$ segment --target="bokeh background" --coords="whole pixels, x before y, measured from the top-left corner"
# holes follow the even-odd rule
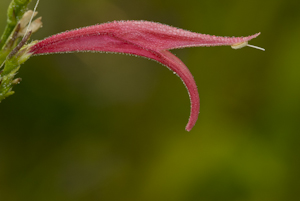
[[[275,201],[300,200],[300,61],[299,57],[300,37],[300,1],[294,0],[211,1],[197,0],[83,0],[41,0],[38,10],[43,19],[44,27],[31,38],[40,39],[70,29],[116,20],[147,20],[159,22],[201,33],[224,36],[245,36],[259,32],[263,33],[250,43],[266,48],[265,52],[249,48],[233,50],[229,47],[191,48],[172,51],[189,67],[197,83],[201,100],[201,112],[197,123],[190,133],[185,131],[190,109],[188,94],[180,79],[160,64],[146,59],[114,54],[84,53],[53,55],[33,57],[22,66],[18,77],[24,78],[21,84],[15,87],[16,94],[0,103],[0,200],[19,201],[64,201],[68,200],[81,201],[155,201]],[[0,0],[0,28],[4,29],[7,8],[11,0]],[[29,7],[34,7],[34,0]]]

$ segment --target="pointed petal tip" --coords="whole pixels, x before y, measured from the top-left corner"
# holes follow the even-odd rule
[[[191,131],[192,127],[188,126],[186,126],[185,130],[189,132]]]
[[[251,35],[247,37],[244,37],[245,40],[243,41],[248,41],[257,37],[261,34],[259,31],[258,33]]]
[[[189,132],[189,131],[193,130],[192,129],[195,125],[198,119],[198,116],[200,112],[200,100],[199,100],[196,102],[194,102],[191,98],[192,105],[191,103],[191,111],[188,123],[185,128],[185,130]],[[197,104],[192,104],[194,103],[195,103]]]
[[[261,32],[259,32],[253,35],[256,36],[253,38],[255,38],[261,34]]]
[[[193,130],[192,129],[195,125],[198,118],[198,115],[194,117],[190,117],[189,121],[185,128],[185,130],[189,132],[189,131]],[[195,114],[193,113],[192,113],[191,116]]]

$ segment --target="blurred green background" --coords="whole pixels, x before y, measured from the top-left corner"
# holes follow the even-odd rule
[[[188,94],[180,79],[160,64],[141,58],[113,54],[81,53],[33,57],[22,66],[18,77],[24,78],[21,84],[15,87],[16,94],[0,103],[0,201],[17,201],[21,200],[40,201],[99,201],[155,201],[277,201],[300,200],[300,61],[299,57],[300,35],[300,1],[292,0],[213,1],[191,0],[180,1],[168,0],[41,0],[38,10],[43,19],[44,27],[31,38],[40,39],[70,29],[116,20],[147,20],[159,22],[201,33],[224,36],[246,36],[259,32],[263,33],[256,39],[252,40],[251,44],[264,47],[265,52],[246,47],[240,50],[233,50],[229,47],[191,48],[172,51],[189,67],[197,83],[201,100],[201,112],[195,127],[189,133],[184,130],[190,111]],[[0,0],[0,29],[4,29],[7,8],[11,0]],[[34,0],[29,7],[34,7]]]

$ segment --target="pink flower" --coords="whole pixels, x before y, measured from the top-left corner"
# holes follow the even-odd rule
[[[30,48],[30,53],[36,55],[43,54],[67,52],[93,51],[102,52],[110,52],[125,53],[149,58],[157,61],[166,66],[173,71],[180,77],[187,88],[190,97],[191,105],[191,110],[189,120],[185,130],[190,131],[196,123],[200,107],[200,100],[195,81],[191,73],[181,60],[167,50],[178,48],[197,46],[214,46],[229,45],[236,49],[246,46],[248,41],[258,36],[261,33],[246,37],[222,37],[200,34],[157,23],[145,21],[115,21],[113,22],[101,24],[65,32],[55,35],[40,41]]]

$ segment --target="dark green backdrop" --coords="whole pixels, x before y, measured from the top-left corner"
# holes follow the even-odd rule
[[[276,201],[299,200],[300,178],[300,136],[300,61],[299,56],[300,38],[300,1],[292,0],[213,1],[191,0],[178,1],[170,0],[41,0],[38,10],[43,19],[44,27],[31,38],[40,39],[62,31],[109,21],[134,19],[155,21],[202,33],[225,36],[245,36],[259,32],[263,33],[250,43],[266,48],[265,52],[249,48],[234,50],[229,47],[193,48],[172,51],[189,67],[197,83],[201,100],[201,111],[197,124],[189,133],[184,130],[190,111],[188,94],[180,79],[158,63],[141,58],[113,54],[83,53],[33,57],[22,66],[18,76],[23,78],[21,84],[15,87],[16,94],[0,103],[0,200],[7,201],[117,201]],[[7,8],[10,0],[0,0],[0,29],[4,29]],[[29,7],[34,6],[34,0]]]

